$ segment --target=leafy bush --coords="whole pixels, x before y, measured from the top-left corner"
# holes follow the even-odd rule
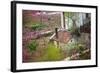
[[[36,49],[38,45],[36,42],[36,40],[35,42],[34,40],[30,42],[27,47],[28,47],[29,51],[31,52],[36,51]]]
[[[74,42],[70,42],[72,43],[68,43],[66,46],[67,55],[70,56],[72,55],[73,51],[74,50],[78,50],[78,43]]]
[[[85,47],[84,45],[80,44],[78,45],[79,53],[82,53],[84,51]]]
[[[60,60],[64,57],[63,56],[61,52],[61,49],[56,47],[53,43],[49,43],[45,51],[45,53],[41,59],[45,61],[55,61]]]
[[[66,50],[68,54],[68,56],[70,56],[74,53],[72,52],[81,53],[84,51],[85,46],[84,45],[79,43],[80,42],[70,42],[72,43],[68,43],[66,46]]]

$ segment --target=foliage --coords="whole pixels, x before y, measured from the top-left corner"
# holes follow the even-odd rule
[[[70,43],[69,43],[66,45],[66,49],[69,57],[70,56],[71,56],[73,52],[82,53],[84,50],[85,46],[84,45],[79,43],[80,42],[75,43],[77,42],[72,42]]]
[[[49,43],[46,49],[45,53],[42,58],[43,60],[48,61],[53,61],[56,60],[54,61],[60,60],[64,57],[63,56],[61,52],[61,49],[56,47],[53,43]]]
[[[34,30],[40,30],[45,27],[46,27],[46,25],[37,23],[38,24],[33,24],[29,26]]]
[[[73,12],[64,12],[64,16],[67,17],[72,18],[73,17],[75,13]]]
[[[36,49],[38,45],[36,42],[36,40],[35,42],[34,40],[30,42],[27,47],[28,47],[29,51],[31,52],[36,51]]]
[[[73,27],[68,30],[70,31],[72,35],[76,35],[77,37],[80,36],[79,28],[75,27],[76,28]]]
[[[81,52],[84,51],[85,46],[81,44],[78,45],[79,53],[83,53]]]
[[[66,47],[68,50],[73,49],[77,49],[78,45],[78,43],[72,42],[73,43],[68,43]]]

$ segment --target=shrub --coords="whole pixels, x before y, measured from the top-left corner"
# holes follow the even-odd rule
[[[84,45],[80,44],[78,46],[79,52],[80,54],[84,51],[85,47]]]
[[[53,43],[49,43],[45,51],[45,53],[41,59],[45,61],[56,61],[64,59],[63,58],[63,56],[61,52],[61,49],[56,47]]]
[[[36,49],[38,45],[36,42],[36,40],[35,42],[34,40],[30,42],[27,47],[28,47],[29,51],[31,52],[36,51]]]
[[[67,56],[71,56],[72,55],[74,51],[78,52],[78,43],[74,42],[73,42],[66,44],[66,46]]]

